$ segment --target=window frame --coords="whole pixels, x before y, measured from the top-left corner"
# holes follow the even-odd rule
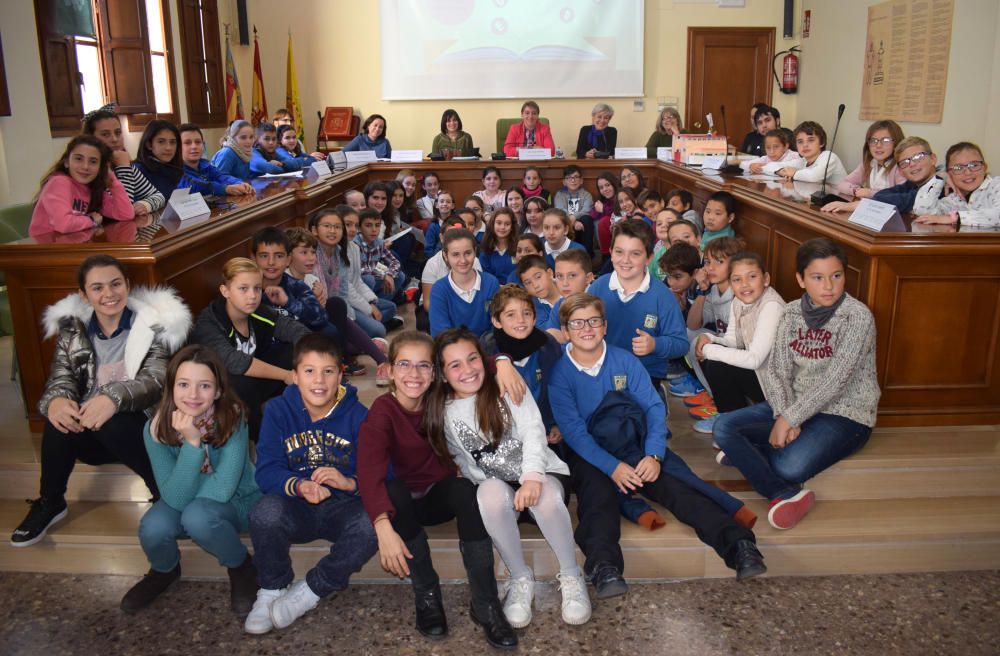
[[[140,113],[128,115],[128,132],[141,132],[152,120],[159,119],[166,120],[176,125],[181,124],[177,88],[176,68],[173,57],[174,51],[173,47],[169,0],[159,0],[161,8],[161,14],[163,23],[164,43],[164,55],[167,66],[170,99],[172,111],[164,113]]]
[[[218,0],[178,0],[182,60],[188,122],[196,124],[203,128],[226,127],[226,106],[224,64],[219,26]]]

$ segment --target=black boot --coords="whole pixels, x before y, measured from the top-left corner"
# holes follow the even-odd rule
[[[498,595],[494,569],[493,543],[488,539],[473,541],[460,541],[460,547],[469,582],[471,601],[470,615],[474,622],[483,628],[486,639],[491,646],[502,649],[514,649],[518,643],[517,636],[504,615]]]
[[[257,579],[257,571],[250,554],[248,553],[243,563],[235,568],[227,568],[230,584],[231,610],[242,616],[248,615],[255,602],[258,588]]]
[[[172,571],[163,573],[152,569],[135,585],[126,593],[120,604],[120,609],[127,613],[135,613],[149,605],[175,581],[179,579],[182,572],[179,562]]]
[[[742,581],[765,573],[767,569],[762,555],[752,540],[748,539],[741,539],[730,550],[727,560],[730,567],[736,570],[737,580]]]
[[[432,639],[439,639],[445,637],[448,631],[438,576],[433,566],[426,535],[422,530],[419,535],[405,543],[413,558],[409,561],[410,577],[414,588],[416,612],[416,627],[421,634]]]

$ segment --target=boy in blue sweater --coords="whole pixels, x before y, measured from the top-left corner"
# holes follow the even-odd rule
[[[358,571],[377,551],[377,539],[360,500],[355,472],[358,430],[368,411],[359,401],[354,387],[341,384],[341,357],[331,337],[316,332],[300,339],[295,348],[293,380],[281,396],[267,402],[257,452],[256,482],[265,495],[250,513],[250,527],[260,587],[255,604],[245,622],[246,632],[260,635],[274,628],[284,628],[317,605],[320,599],[347,586],[351,574]],[[330,553],[322,558],[302,580],[295,582],[289,552],[290,546],[320,539],[331,541]]]
[[[667,373],[667,360],[685,356],[689,348],[686,329],[679,306],[669,290],[662,282],[649,274],[648,265],[653,252],[654,236],[652,228],[644,221],[637,219],[625,219],[616,224],[612,231],[611,258],[614,270],[598,279],[590,286],[589,292],[602,300],[609,316],[615,318],[607,324],[607,340],[612,345],[630,352],[637,356],[653,381],[654,387],[660,394],[660,386]]]
[[[543,328],[559,342],[563,344],[565,338],[559,322],[558,312],[564,299],[573,294],[584,292],[594,280],[592,260],[585,252],[578,249],[570,249],[556,256],[554,277],[560,297],[553,307]]]
[[[565,299],[558,315],[569,342],[563,357],[555,365],[548,386],[550,404],[569,450],[570,479],[578,498],[578,526],[574,537],[586,557],[585,570],[601,599],[624,593],[628,588],[622,576],[624,563],[619,541],[618,493],[638,492],[665,507],[682,522],[693,527],[702,541],[712,547],[741,580],[764,573],[766,569],[750,528],[757,518],[739,501],[699,479],[682,460],[666,447],[670,435],[666,426],[664,404],[654,390],[647,373],[635,356],[604,341],[606,320],[604,305],[598,297],[583,293]],[[641,408],[645,416],[644,457],[633,467],[611,455],[588,431],[588,421],[610,392],[623,392]]]
[[[250,169],[253,175],[257,176],[267,174],[277,174],[298,171],[302,168],[300,163],[294,159],[282,157],[277,151],[277,138],[275,126],[269,123],[261,123],[256,128],[255,132],[256,142],[253,148],[250,161]]]
[[[523,287],[532,297],[535,315],[535,325],[541,329],[547,324],[556,304],[561,298],[555,282],[552,269],[547,259],[537,255],[528,255],[520,259],[515,268]]]
[[[176,188],[189,188],[194,192],[209,196],[224,197],[228,195],[245,195],[255,193],[251,184],[231,175],[224,173],[204,159],[204,138],[201,130],[197,125],[186,123],[178,127],[181,139],[180,145],[183,164],[183,174]]]
[[[500,287],[495,277],[488,273],[476,271],[477,257],[477,242],[472,232],[467,229],[452,229],[444,233],[442,254],[449,271],[448,275],[434,283],[431,289],[429,313],[430,334],[434,336],[449,328],[464,326],[477,335],[482,335],[491,328],[489,306],[493,296]]]

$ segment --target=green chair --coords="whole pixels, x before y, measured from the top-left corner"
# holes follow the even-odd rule
[[[13,205],[0,208],[0,243],[6,243],[23,239],[27,237],[33,209],[33,203]],[[7,335],[13,334],[13,327],[9,301],[4,274],[0,270],[0,334]]]
[[[504,145],[511,126],[522,121],[521,117],[516,118],[501,118],[496,121],[496,153],[504,153]],[[549,120],[544,117],[540,117],[539,122],[549,126]]]

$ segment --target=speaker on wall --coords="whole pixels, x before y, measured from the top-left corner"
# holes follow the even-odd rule
[[[788,39],[793,37],[794,19],[794,0],[784,0],[784,14],[783,37]]]
[[[247,11],[247,5],[246,0],[236,0],[239,35],[239,45],[249,45],[250,41]]]

